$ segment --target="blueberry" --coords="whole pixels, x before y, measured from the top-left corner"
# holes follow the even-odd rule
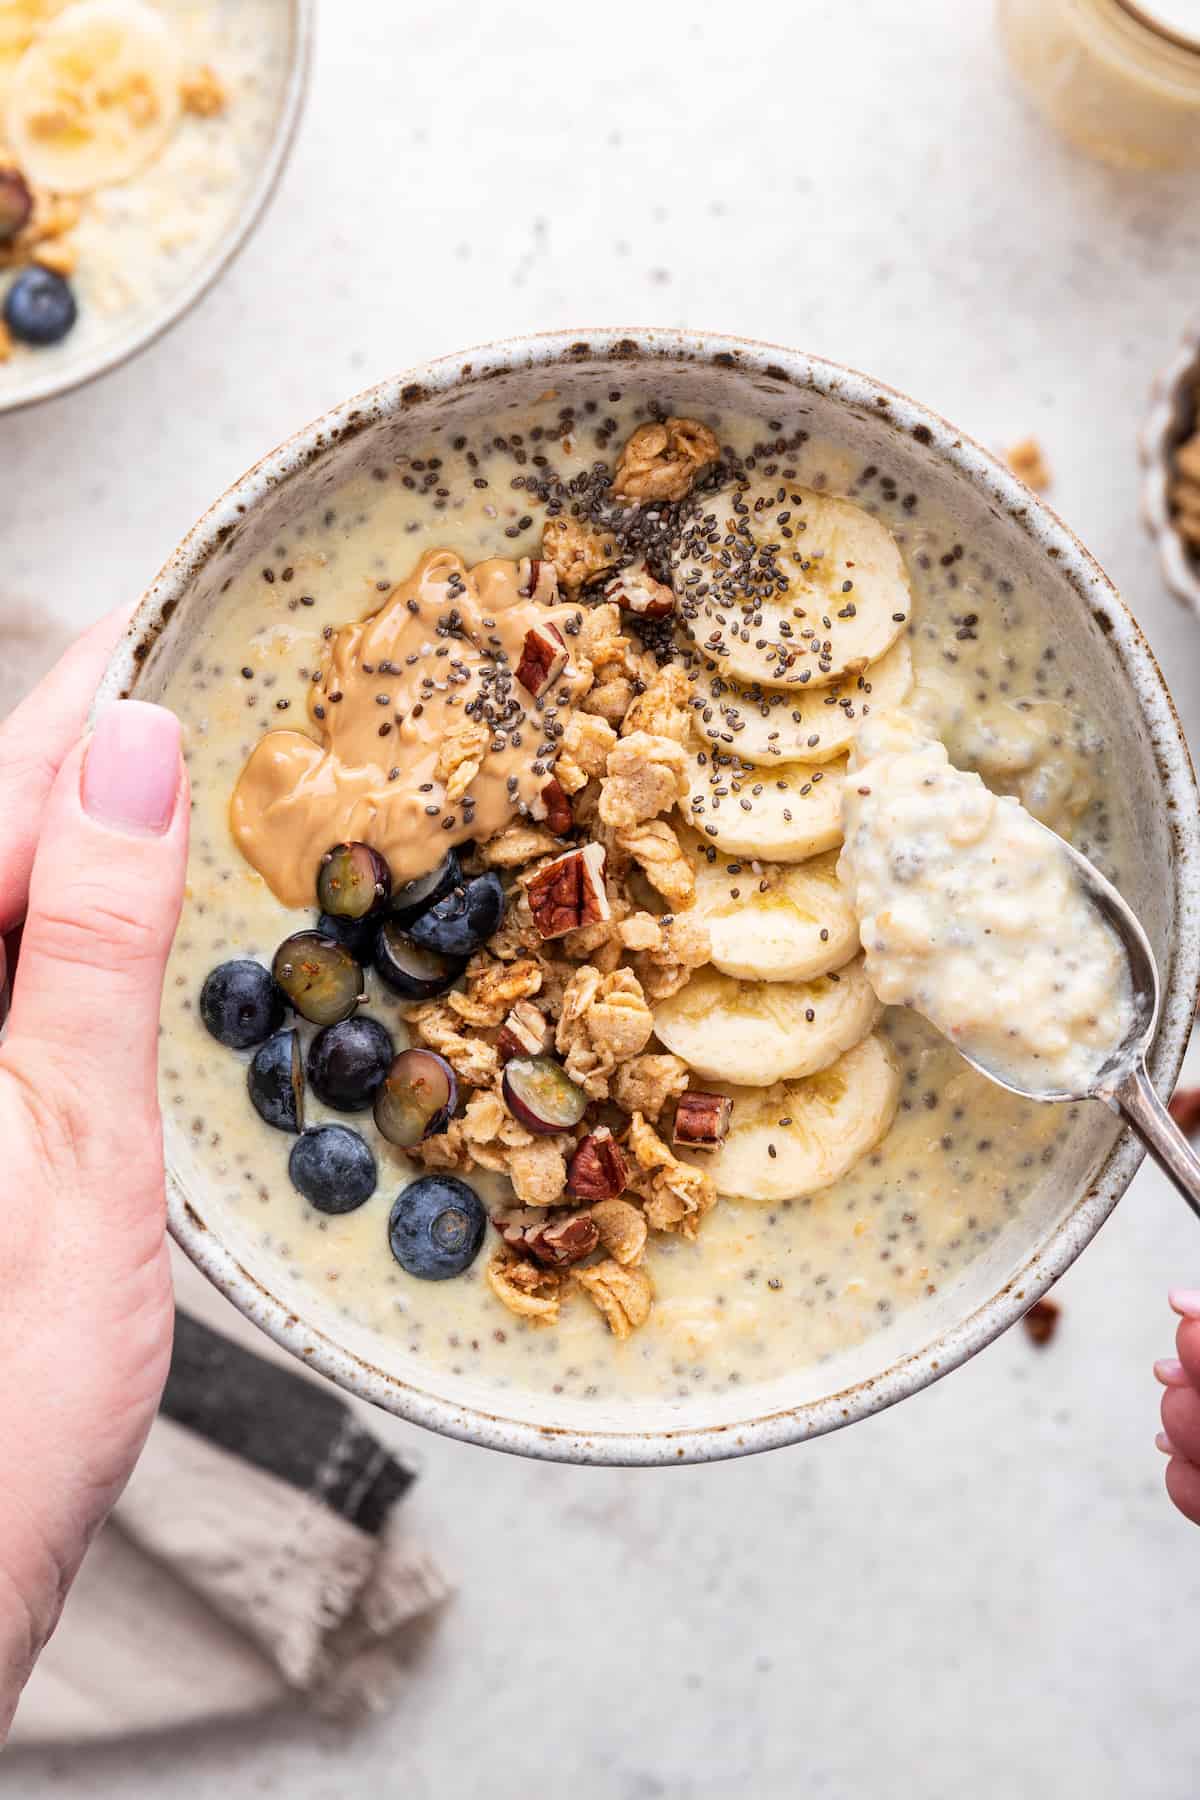
[[[353,1211],[370,1197],[377,1183],[377,1168],[372,1152],[359,1134],[345,1126],[333,1124],[306,1131],[298,1138],[289,1158],[289,1175],[295,1187],[314,1208],[329,1215]]]
[[[254,960],[236,959],[222,964],[210,972],[202,987],[199,1004],[200,1015],[209,1032],[223,1045],[237,1050],[261,1043],[282,1025],[285,1014],[285,997],[269,971]]]
[[[359,1014],[317,1032],[309,1048],[307,1063],[308,1082],[316,1095],[327,1105],[343,1112],[358,1112],[369,1107],[376,1092],[383,1082],[395,1056],[395,1048],[391,1035],[378,1020]]]
[[[476,1258],[483,1243],[487,1218],[480,1198],[471,1187],[453,1175],[424,1175],[402,1190],[393,1205],[389,1220],[389,1241],[393,1255],[407,1273],[423,1280],[443,1280],[462,1274]]]
[[[372,961],[379,921],[373,914],[361,919],[353,919],[322,913],[318,920],[317,930],[321,935],[331,938],[348,950],[358,963],[365,965]]]
[[[298,1133],[303,1127],[304,1073],[298,1033],[290,1028],[276,1033],[258,1048],[250,1064],[247,1074],[249,1096],[256,1110],[268,1125],[287,1132]]]
[[[455,886],[441,899],[408,926],[409,936],[420,946],[446,956],[468,958],[480,948],[499,926],[504,913],[504,892],[499,876],[494,872],[489,872]]]
[[[431,1136],[445,1132],[457,1104],[458,1086],[453,1068],[441,1055],[422,1047],[412,1047],[402,1052],[395,1058],[374,1097],[374,1120],[381,1134],[392,1143],[403,1148],[411,1148]]]
[[[309,930],[294,934],[283,942],[276,951],[273,963],[273,974],[295,1010],[304,1018],[317,1025],[330,1025],[348,1017],[356,1011],[364,992],[362,969],[346,947],[316,931]]]
[[[403,998],[417,1000],[434,998],[448,990],[465,970],[467,958],[446,956],[416,944],[410,935],[389,918],[378,927],[375,954],[375,967],[382,981]]]
[[[527,1129],[538,1134],[553,1134],[569,1130],[581,1121],[588,1105],[588,1097],[584,1090],[568,1077],[562,1066],[551,1056],[538,1056],[530,1058],[512,1058],[505,1065],[501,1083],[503,1098],[514,1118]]]
[[[451,849],[443,861],[435,870],[408,883],[393,892],[389,911],[400,924],[408,924],[426,911],[462,881],[461,867],[457,851]]]
[[[4,303],[3,318],[14,338],[31,345],[47,346],[57,343],[66,336],[76,322],[77,306],[71,287],[60,275],[35,265],[24,270],[11,285]]]
[[[353,841],[335,846],[324,854],[317,876],[317,898],[319,906],[328,914],[358,920],[380,911],[391,890],[391,876],[387,863],[381,855],[366,843]]]

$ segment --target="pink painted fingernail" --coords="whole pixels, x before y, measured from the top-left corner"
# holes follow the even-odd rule
[[[1200,1289],[1177,1289],[1169,1290],[1168,1300],[1171,1307],[1179,1316],[1186,1318],[1200,1319]]]
[[[139,835],[163,835],[172,820],[179,790],[181,733],[178,718],[166,709],[140,701],[126,700],[113,703],[98,719],[84,762],[81,789],[83,808],[94,820],[121,831]]]
[[[1185,1386],[1189,1385],[1189,1378],[1182,1363],[1176,1358],[1165,1358],[1155,1362],[1153,1366],[1154,1375],[1161,1384],[1167,1387]]]
[[[1159,1431],[1155,1438],[1155,1446],[1162,1453],[1169,1456],[1175,1456],[1175,1447],[1165,1432]]]

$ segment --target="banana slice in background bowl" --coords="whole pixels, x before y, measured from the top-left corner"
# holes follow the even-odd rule
[[[768,1203],[816,1192],[834,1183],[875,1147],[892,1124],[899,1100],[900,1072],[888,1043],[879,1033],[871,1033],[825,1069],[805,1079],[752,1087],[721,1084],[720,1091],[733,1098],[730,1131],[716,1152],[680,1152],[682,1159],[711,1174],[720,1195]]]
[[[20,58],[9,80],[4,116],[7,139],[19,163],[31,180],[63,194],[80,194],[127,180],[161,151],[179,120],[181,62],[164,17],[140,0],[79,0],[48,21]]]
[[[883,1010],[865,975],[861,955],[838,971],[805,982],[745,981],[706,966],[695,973],[683,989],[654,1008],[654,1031],[665,1047],[683,1059],[696,1074],[708,1079],[750,1085],[800,1078],[825,1068],[874,1029]]]
[[[760,981],[807,981],[843,966],[860,948],[858,926],[851,898],[836,876],[837,852],[828,852],[795,865],[762,862],[755,858],[730,858],[690,833],[682,840],[696,872],[695,914],[709,927],[712,966],[728,976]]]
[[[11,77],[25,51],[48,22],[76,0],[0,0],[0,106],[6,94]]]
[[[749,486],[730,486],[705,499],[684,530],[674,561],[676,591],[683,596],[682,621],[703,655],[737,681],[787,689],[822,687],[858,673],[884,656],[903,631],[913,606],[902,557],[888,527],[852,502],[794,484],[762,480]]]

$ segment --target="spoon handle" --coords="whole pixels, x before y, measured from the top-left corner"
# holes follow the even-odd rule
[[[1112,1093],[1112,1101],[1160,1166],[1173,1182],[1196,1215],[1200,1219],[1200,1161],[1154,1090],[1143,1061],[1136,1066]]]

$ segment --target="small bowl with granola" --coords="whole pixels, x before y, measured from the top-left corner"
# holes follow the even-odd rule
[[[229,263],[262,212],[286,159],[306,86],[312,0],[207,0],[200,7],[181,0],[11,0],[0,11],[0,413],[65,391],[125,360],[180,317]]]
[[[863,376],[807,356],[706,334],[613,331],[522,340],[434,363],[351,400],[268,456],[205,516],[149,591],[101,691],[163,700],[182,718],[194,805],[188,892],[165,988],[160,1069],[172,1232],[225,1293],[313,1367],[411,1420],[499,1448],[574,1461],[662,1463],[731,1455],[793,1441],[865,1416],[951,1369],[1024,1312],[1099,1227],[1139,1160],[1104,1109],[1037,1107],[983,1080],[913,1011],[881,1006],[865,976],[856,913],[837,866],[851,755],[864,720],[902,704],[996,792],[1014,795],[1123,883],[1170,974],[1156,1073],[1170,1083],[1186,1040],[1197,976],[1195,795],[1187,755],[1154,662],[1102,572],[1011,472],[926,410]]]

